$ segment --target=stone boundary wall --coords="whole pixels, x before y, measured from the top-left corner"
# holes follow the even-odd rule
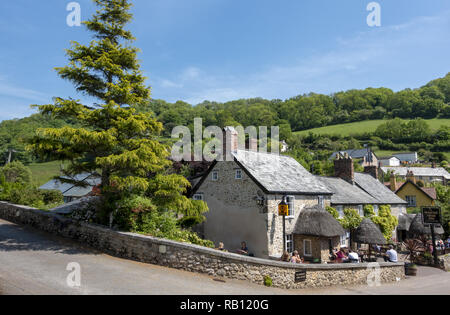
[[[265,276],[270,276],[274,287],[293,289],[339,285],[367,284],[368,275],[373,274],[374,269],[368,268],[368,264],[349,264],[297,265],[221,252],[216,250],[194,245],[130,233],[119,232],[100,226],[76,221],[48,212],[42,211],[27,207],[0,202],[0,218],[18,224],[27,225],[46,232],[68,238],[73,239],[114,256],[188,271],[206,274],[211,276],[250,281],[259,284],[263,284]],[[405,277],[403,263],[380,263],[379,278],[381,282],[388,282],[397,281]],[[295,283],[295,277],[296,273],[306,271],[306,281]]]

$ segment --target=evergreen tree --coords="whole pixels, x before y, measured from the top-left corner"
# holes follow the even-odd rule
[[[140,112],[135,109],[144,106],[150,95],[150,88],[144,85],[146,79],[142,74],[137,57],[138,49],[130,45],[135,39],[124,27],[133,18],[129,11],[131,6],[130,0],[94,0],[99,8],[91,20],[83,22],[89,31],[94,32],[94,38],[88,46],[73,41],[71,49],[67,50],[69,62],[67,66],[56,69],[60,77],[73,83],[78,91],[100,101],[92,106],[88,106],[75,99],[55,98],[54,104],[37,106],[41,114],[57,118],[75,120],[80,127],[66,126],[62,128],[47,128],[38,130],[29,147],[38,156],[70,161],[65,170],[65,175],[72,176],[84,172],[93,173],[98,172],[102,179],[101,188],[107,207],[105,217],[115,208],[117,200],[126,196],[139,194],[147,196],[159,210],[169,210],[190,216],[199,216],[208,209],[203,202],[191,200],[182,195],[190,184],[184,177],[167,173],[172,163],[168,160],[169,150],[157,140],[164,127],[149,113]]]

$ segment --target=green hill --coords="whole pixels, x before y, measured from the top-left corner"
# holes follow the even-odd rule
[[[300,135],[307,135],[311,133],[322,135],[333,135],[348,136],[355,135],[367,132],[374,132],[377,128],[377,127],[386,122],[386,120],[371,120],[367,121],[335,125],[312,129],[296,132],[293,134]],[[432,119],[428,120],[425,120],[429,125],[431,129],[436,130],[443,125],[450,127],[450,119]]]

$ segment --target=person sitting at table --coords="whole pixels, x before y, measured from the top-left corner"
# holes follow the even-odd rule
[[[389,249],[386,253],[386,256],[384,258],[385,262],[390,262],[397,263],[398,261],[398,257],[397,253],[392,245],[389,245]]]
[[[247,245],[245,241],[242,241],[241,243],[241,247],[237,252],[238,254],[245,255],[249,255],[249,251]]]
[[[299,264],[303,263],[303,262],[297,250],[296,249],[293,253],[293,254],[291,258],[291,263],[294,263]]]
[[[359,263],[359,255],[351,249],[349,251],[348,258],[351,263]]]
[[[343,247],[341,247],[340,250],[336,251],[335,253],[336,261],[340,263],[344,262],[348,260],[348,258]]]
[[[290,256],[288,252],[286,250],[281,257],[281,261],[284,262],[290,262]]]

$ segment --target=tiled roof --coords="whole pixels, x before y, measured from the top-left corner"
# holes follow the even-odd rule
[[[251,177],[269,193],[298,193],[311,194],[331,194],[331,191],[325,185],[309,172],[299,163],[294,159],[290,157],[281,155],[256,152],[250,151],[239,150],[232,154],[238,163],[249,173]]]
[[[334,204],[370,204],[378,204],[378,201],[356,185],[353,185],[342,179],[337,177],[321,177],[317,176],[317,178],[325,184],[333,193],[331,197],[331,203]]]
[[[450,175],[445,169],[441,167],[437,168],[417,167],[382,167],[382,172],[386,173],[390,171],[394,172],[394,174],[401,176],[406,176],[406,175],[408,171],[412,171],[414,175],[414,176],[443,177],[446,179],[450,179]]]
[[[399,197],[389,189],[382,183],[370,175],[362,173],[355,173],[355,183],[366,192],[378,201],[379,204],[406,204],[406,202]]]

